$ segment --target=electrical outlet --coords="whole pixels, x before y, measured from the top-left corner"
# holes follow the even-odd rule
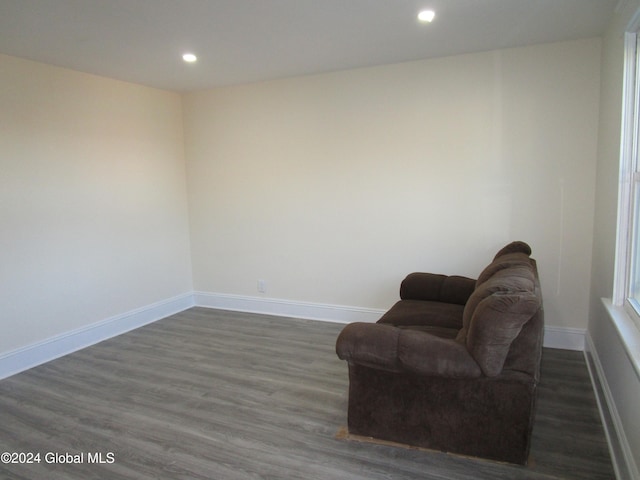
[[[257,289],[259,293],[266,293],[266,282],[263,280],[258,280],[257,283]]]

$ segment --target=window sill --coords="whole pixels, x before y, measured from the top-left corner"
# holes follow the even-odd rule
[[[640,330],[633,320],[629,316],[626,312],[623,307],[613,306],[611,299],[605,298],[601,298],[604,306],[617,330],[619,336],[629,359],[635,370],[637,376],[640,378]]]

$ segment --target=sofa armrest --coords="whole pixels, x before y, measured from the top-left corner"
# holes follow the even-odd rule
[[[398,340],[398,360],[403,369],[421,375],[454,378],[476,378],[482,375],[480,367],[468,351],[464,345],[452,339],[446,339],[420,331],[408,329],[401,329]]]
[[[374,368],[392,371],[401,371],[398,360],[397,349],[400,330],[390,325],[357,322],[349,324],[343,328],[336,341],[336,352],[339,358],[351,362]]]
[[[415,272],[410,274],[402,281],[400,289],[400,299],[408,300],[438,301],[463,305],[465,304],[475,288],[476,280],[467,277],[459,276],[450,276],[439,274]]]
[[[481,376],[481,370],[464,345],[451,339],[445,339],[416,330],[398,328],[390,325],[356,322],[346,326],[339,335],[336,344],[336,352],[338,357],[349,362],[377,369],[398,372],[410,372],[421,375],[455,378],[473,378]]]

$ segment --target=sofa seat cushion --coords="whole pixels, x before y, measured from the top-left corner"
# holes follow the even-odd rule
[[[443,327],[458,330],[462,327],[462,317],[464,309],[463,305],[433,301],[411,300],[399,300],[391,309],[385,313],[377,323],[399,326],[416,326]]]

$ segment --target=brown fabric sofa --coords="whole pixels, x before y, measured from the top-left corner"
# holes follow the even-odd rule
[[[338,356],[348,362],[349,380],[348,431],[352,434],[449,452],[521,464],[526,464],[529,450],[543,339],[543,308],[536,263],[531,257],[531,248],[525,242],[513,242],[500,250],[476,280],[464,277],[413,272],[402,281],[400,299],[377,323],[353,323],[346,326],[337,338],[336,349]]]

